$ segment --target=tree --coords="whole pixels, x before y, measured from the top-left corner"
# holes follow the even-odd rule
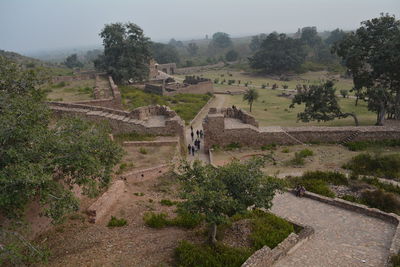
[[[243,101],[247,101],[250,106],[250,111],[251,113],[253,102],[256,101],[258,99],[259,95],[256,89],[254,88],[251,88],[247,89],[243,96]]]
[[[83,67],[83,63],[78,60],[77,54],[73,54],[69,56],[68,56],[64,62],[65,65],[69,68],[79,68]]]
[[[197,44],[195,43],[189,43],[187,47],[187,50],[191,56],[195,56],[197,53],[199,48]]]
[[[345,37],[346,33],[338,28],[334,30],[330,33],[330,34],[326,40],[325,38],[325,44],[329,46],[331,46],[340,41]]]
[[[180,206],[186,211],[193,214],[203,214],[210,226],[209,237],[212,244],[216,244],[217,225],[228,221],[230,217],[238,213],[246,212],[249,207],[269,209],[272,205],[272,200],[277,190],[282,188],[281,184],[276,179],[265,176],[261,169],[265,163],[265,158],[255,158],[244,163],[238,161],[234,161],[222,167],[215,168],[210,165],[202,165],[199,161],[195,161],[192,166],[186,162],[181,166],[180,180],[182,183],[182,198],[186,200]]]
[[[180,61],[179,55],[176,48],[173,46],[165,44],[159,43],[152,43],[151,48],[151,52],[153,56],[153,57],[159,64],[170,63],[179,63]]]
[[[328,81],[322,85],[312,85],[308,88],[298,89],[297,93],[293,99],[290,108],[294,108],[295,104],[302,105],[300,104],[305,104],[305,111],[297,114],[298,120],[301,120],[303,122],[309,122],[315,120],[319,122],[332,120],[336,118],[345,118],[350,116],[353,117],[356,126],[358,126],[358,120],[356,115],[352,113],[343,113],[340,108],[336,95],[336,89],[332,86],[334,85],[332,81]]]
[[[213,34],[211,43],[209,44],[214,47],[221,49],[230,47],[232,45],[232,41],[228,33],[218,32]]]
[[[236,51],[232,49],[233,50],[230,50],[226,53],[225,58],[228,61],[235,61],[237,60],[239,55],[237,51],[236,53]]]
[[[183,45],[182,41],[178,41],[173,38],[169,41],[168,45],[169,44],[171,46],[178,47],[176,48],[181,48],[185,46]]]
[[[50,111],[47,105],[43,102],[44,96],[39,87],[41,82],[34,70],[27,71],[5,59],[0,57],[0,80],[6,83],[0,82],[0,141],[1,145],[0,154],[0,215],[16,222],[20,219],[26,208],[27,204],[33,201],[39,201],[44,215],[49,217],[56,223],[62,221],[66,213],[77,210],[79,204],[71,190],[74,185],[80,186],[86,195],[93,195],[110,182],[112,169],[119,160],[122,154],[121,148],[109,139],[108,132],[105,126],[92,124],[75,118],[63,119],[50,127]],[[0,260],[20,260],[22,251],[17,251],[14,243],[7,243],[0,248]],[[14,230],[7,232],[6,226],[1,228],[0,237],[6,232],[21,241],[20,235]],[[13,76],[16,80],[8,80]],[[30,245],[23,240],[24,245]]]
[[[366,100],[368,104],[368,109],[377,113],[377,120],[376,125],[383,125],[386,113],[390,111],[395,119],[400,119],[400,71],[399,67],[400,61],[400,21],[387,14],[381,14],[380,18],[376,18],[362,22],[360,27],[354,32],[349,33],[339,42],[333,46],[333,50],[338,56],[342,58],[346,67],[353,78],[354,86],[354,90],[357,96]]]
[[[250,48],[252,52],[256,52],[261,46],[261,45],[263,42],[267,37],[267,35],[263,33],[258,35],[253,36],[249,45]]]
[[[344,98],[348,97],[348,90],[344,89],[341,89],[340,92],[341,96]]]
[[[315,48],[321,44],[322,42],[321,38],[318,35],[316,27],[303,27],[302,30],[300,39],[306,44],[310,46],[311,48]]]
[[[120,23],[115,23],[111,24],[106,24],[100,34],[103,40],[104,50],[104,54],[94,61],[96,69],[106,72],[111,75],[116,82],[126,82],[131,79],[138,81],[148,80],[149,64],[151,58],[150,43],[149,38],[145,37],[142,29],[138,26],[132,23],[128,23],[124,24]]]
[[[284,72],[293,70],[297,70],[304,61],[306,54],[303,48],[302,42],[297,39],[288,38],[285,34],[272,33],[265,39],[261,45],[260,49],[249,59],[251,68],[259,70],[268,73],[275,73],[280,74]]]

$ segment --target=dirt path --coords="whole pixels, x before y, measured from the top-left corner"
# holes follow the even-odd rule
[[[378,219],[349,211],[313,200],[306,198],[298,198],[288,193],[286,193],[275,197],[272,212],[278,215],[303,224],[311,226],[315,229],[315,233],[312,238],[304,243],[299,248],[276,263],[275,266],[383,266],[388,256],[390,246],[395,230],[394,225],[388,223]]]
[[[215,96],[212,101],[208,103],[206,107],[201,111],[192,123],[191,126],[193,127],[194,135],[194,140],[192,140],[191,135],[191,130],[190,125],[186,127],[186,132],[187,144],[189,144],[193,145],[193,142],[196,138],[196,131],[202,129],[202,123],[204,119],[207,115],[209,110],[209,108],[215,107],[216,108],[222,108],[225,102],[226,95],[215,95]],[[189,156],[188,159],[192,161],[193,160],[198,159],[207,163],[209,163],[209,156],[204,149],[203,143],[201,143],[199,151],[195,152],[195,156]],[[199,141],[203,142],[204,138]]]

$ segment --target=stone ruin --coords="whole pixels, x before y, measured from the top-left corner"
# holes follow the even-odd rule
[[[175,81],[172,77],[168,77],[164,79],[158,80],[154,80],[147,83],[145,85],[144,91],[146,92],[153,93],[161,95],[173,95],[181,93],[201,94],[214,93],[212,80],[193,76],[186,76],[185,80],[181,83]]]

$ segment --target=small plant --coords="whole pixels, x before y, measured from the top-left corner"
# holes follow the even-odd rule
[[[141,192],[137,192],[133,193],[135,196],[144,196],[145,194]]]
[[[282,148],[282,153],[289,153],[290,152],[289,148],[284,148],[283,150]]]
[[[344,98],[348,97],[348,93],[349,95],[348,90],[342,89],[341,89],[340,92],[341,96]]]
[[[261,87],[263,89],[267,88],[266,87],[266,84],[262,84]]]
[[[163,213],[156,213],[150,212],[145,214],[143,218],[145,222],[146,225],[153,228],[158,228],[156,229],[162,228],[168,225],[167,216],[167,214]]]
[[[139,152],[142,154],[147,154],[148,153],[147,149],[146,149],[142,147],[139,149]]]
[[[149,203],[153,203],[155,201],[152,199],[148,199]]]
[[[214,83],[217,84],[219,83],[219,79],[217,77],[215,80],[214,78]]]
[[[242,147],[241,144],[234,142],[232,143],[231,143],[225,147],[226,150],[230,150],[239,149]]]
[[[261,146],[261,150],[263,151],[270,150],[276,150],[276,146],[277,148],[276,144],[273,143],[271,144]]]
[[[172,201],[168,199],[162,199],[160,202],[161,205],[168,206],[172,206],[177,204],[177,203],[176,201]]]
[[[250,83],[246,82],[245,81],[245,85],[244,83],[245,87],[248,87],[248,84]]]
[[[288,89],[288,85],[286,84],[284,84],[283,87],[283,89]]]
[[[304,149],[299,152],[299,156],[305,158],[311,156],[315,155],[314,154],[313,151],[312,151],[308,149]]]
[[[121,218],[119,219],[113,216],[111,216],[111,218],[107,225],[109,227],[121,227],[127,225],[127,221],[123,218]]]

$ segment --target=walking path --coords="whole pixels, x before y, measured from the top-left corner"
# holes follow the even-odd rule
[[[186,128],[186,136],[187,144],[189,144],[193,145],[193,142],[196,138],[196,131],[198,130],[202,130],[202,123],[204,119],[207,115],[209,110],[209,108],[215,107],[216,108],[222,108],[224,104],[226,96],[224,95],[215,95],[213,99],[208,103],[198,115],[192,123],[191,126],[193,127],[194,135],[194,140],[192,140],[191,135],[191,129],[189,124]],[[204,162],[209,163],[209,157],[208,152],[204,151],[204,139],[200,139],[201,143],[199,151],[195,152],[195,156],[190,156],[189,155],[188,160],[192,161],[196,159],[198,159]]]
[[[384,266],[388,256],[390,246],[395,230],[395,226],[379,219],[346,210],[317,201],[306,198],[298,198],[289,193],[275,196],[272,211],[277,215],[314,228],[315,232],[312,238],[304,243],[296,250],[275,263],[276,266]]]

